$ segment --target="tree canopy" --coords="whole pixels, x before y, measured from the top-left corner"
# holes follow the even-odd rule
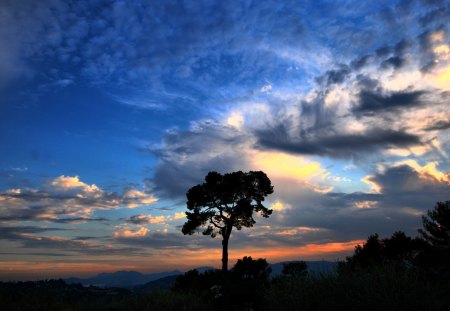
[[[203,228],[203,234],[214,237],[219,233],[222,237],[223,252],[222,259],[222,271],[227,272],[228,252],[228,241],[233,228],[240,230],[244,227],[252,227],[255,223],[252,212],[256,212],[267,218],[273,212],[262,204],[266,196],[273,193],[273,187],[270,180],[264,172],[260,171],[255,171],[245,172],[239,171],[234,173],[221,174],[217,172],[210,172],[206,175],[204,183],[194,186],[187,191],[187,221],[183,226],[182,230],[183,234],[192,234],[196,232],[198,228]]]

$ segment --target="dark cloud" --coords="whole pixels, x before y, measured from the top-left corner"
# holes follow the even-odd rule
[[[125,220],[126,223],[137,225],[146,225],[151,223],[153,218],[151,215],[139,214],[138,215],[134,215],[126,219]]]
[[[69,254],[59,253],[51,252],[53,253],[49,253],[31,252],[24,252],[26,253],[20,252],[21,253],[17,252],[16,253],[10,252],[1,252],[0,255],[4,255],[9,256],[7,255],[16,256],[37,256],[56,257],[66,257],[70,256]]]
[[[69,223],[81,223],[94,221],[97,222],[105,222],[109,221],[108,219],[101,217],[73,217],[71,218],[61,218],[54,220],[56,219],[50,219],[50,221],[57,223],[64,223],[62,224]]]
[[[363,133],[356,134],[332,134],[327,136],[321,137],[320,136],[306,139],[291,137],[283,126],[278,127],[265,130],[260,130],[255,133],[258,139],[258,147],[265,149],[271,149],[286,151],[284,152],[312,155],[324,155],[334,157],[343,157],[350,158],[359,154],[376,151],[377,149],[391,147],[405,147],[419,144],[420,140],[418,136],[401,131],[378,129],[372,129]]]
[[[402,39],[395,45],[394,50],[396,55],[402,55],[406,53],[407,51],[413,47],[413,43],[411,40],[407,39]]]
[[[135,215],[125,220],[127,224],[128,223],[137,225],[141,225],[148,224],[149,222],[147,218],[142,216],[146,216],[147,215],[138,214],[140,215]]]
[[[363,90],[359,94],[359,105],[353,108],[353,112],[359,115],[373,115],[379,113],[396,111],[396,110],[419,106],[425,103],[424,102],[421,97],[427,92],[423,91],[411,91],[395,92],[385,95],[375,92]]]
[[[382,46],[384,47],[377,48],[375,51],[375,52],[378,57],[384,57],[390,54],[391,52],[391,48],[388,46]]]
[[[360,74],[356,76],[356,78],[357,84],[360,89],[367,90],[373,90],[379,87],[379,81],[366,75]]]
[[[447,172],[447,181],[440,178],[426,171],[418,172],[410,166],[405,164],[392,167],[384,171],[373,176],[370,180],[380,185],[383,195],[383,202],[390,206],[407,206],[421,208],[433,208],[433,201],[444,201],[450,196],[450,185],[448,179],[449,175]]]
[[[437,67],[437,63],[433,60],[430,60],[430,61],[426,63],[420,68],[421,72],[426,73],[430,72],[435,68]]]
[[[19,238],[24,234],[33,234],[46,232],[53,231],[65,231],[66,229],[57,228],[51,227],[26,226],[0,226],[0,239],[4,239],[13,240]]]
[[[182,234],[180,229],[179,233],[150,233],[146,236],[128,237],[116,237],[116,240],[123,244],[128,245],[144,247],[148,247],[154,249],[182,249],[193,250],[208,247],[220,247],[220,239],[214,239],[209,236],[203,236],[203,234],[186,236]]]
[[[369,55],[365,55],[361,57],[359,57],[357,58],[352,61],[350,65],[352,69],[357,70],[359,70],[366,66],[371,59],[373,57]]]
[[[316,81],[320,84],[324,83],[326,85],[339,84],[345,81],[346,78],[350,75],[351,71],[349,67],[343,64],[339,65],[337,69],[333,70],[328,70],[324,75],[317,78],[316,77]]]
[[[385,69],[390,68],[399,69],[404,66],[406,62],[405,59],[399,56],[394,56],[384,60],[381,64],[381,68]]]
[[[425,130],[429,131],[442,130],[446,130],[450,128],[450,120],[438,120],[433,124],[432,124],[425,128]]]

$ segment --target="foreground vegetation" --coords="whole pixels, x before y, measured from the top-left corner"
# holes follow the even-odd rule
[[[410,238],[402,232],[396,232],[389,238],[380,239],[377,234],[371,235],[363,245],[355,248],[354,254],[339,264],[335,272],[324,274],[308,274],[305,262],[295,262],[284,265],[282,276],[270,278],[271,269],[265,259],[253,259],[247,256],[238,261],[228,273],[217,270],[200,273],[196,270],[192,270],[177,278],[172,289],[148,292],[111,288],[84,287],[80,285],[67,285],[61,280],[32,282],[0,283],[0,305],[2,310],[16,311],[23,310],[110,310],[187,310],[346,310],[450,310],[450,201],[438,203],[423,219],[423,228],[419,232],[422,237]]]
[[[301,277],[281,276],[265,284],[256,285],[255,279],[251,280],[254,286],[244,282],[231,289],[230,296],[232,303],[231,310],[249,310],[250,306],[253,310],[450,310],[450,286],[448,282],[430,280],[416,271],[411,271],[402,267],[387,265],[370,270],[361,270],[348,273],[344,272],[333,274]],[[62,281],[47,281],[27,283],[0,283],[0,302],[3,310],[111,310],[219,310],[223,301],[212,291],[202,286],[207,284],[197,280],[199,287],[195,288],[158,291],[150,293],[134,293],[126,290],[110,289],[102,289],[63,284]],[[210,276],[215,273],[209,272]]]

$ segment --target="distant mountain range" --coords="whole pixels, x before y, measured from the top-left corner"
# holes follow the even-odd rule
[[[88,278],[79,278],[73,277],[63,280],[68,284],[81,284],[87,286],[92,285],[102,287],[112,287],[131,288],[138,291],[150,291],[156,289],[171,288],[174,284],[177,276],[183,274],[183,272],[176,270],[162,272],[149,274],[144,274],[134,271],[119,271],[111,273],[102,273],[96,276]],[[332,273],[337,268],[337,262],[323,261],[306,261],[309,272],[316,273]],[[281,275],[283,267],[283,265],[293,261],[287,261],[285,262],[271,264],[272,271],[271,276],[274,277]],[[213,269],[212,267],[200,267],[195,268],[200,272]]]
[[[92,285],[100,287],[115,287],[130,288],[135,286],[144,284],[169,276],[177,276],[183,273],[177,270],[148,274],[143,274],[139,272],[133,271],[119,271],[111,273],[102,273],[96,276],[88,278],[78,278],[74,277],[68,278],[64,280],[67,284],[81,284],[87,286]]]

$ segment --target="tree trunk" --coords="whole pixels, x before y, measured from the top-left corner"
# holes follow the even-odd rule
[[[229,236],[224,235],[223,237],[222,244],[223,248],[222,257],[222,272],[224,275],[227,274],[228,268],[228,246]]]
[[[223,246],[222,259],[222,271],[223,283],[222,288],[223,302],[221,306],[221,310],[225,311],[229,311],[231,308],[231,303],[229,297],[229,286],[228,265],[228,243],[230,234],[228,232],[223,235],[222,246]]]

